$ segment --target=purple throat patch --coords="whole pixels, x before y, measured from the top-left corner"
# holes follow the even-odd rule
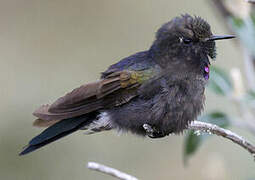
[[[204,77],[207,81],[209,79],[209,75],[210,71],[209,65],[207,65],[206,67],[205,65],[204,72]]]

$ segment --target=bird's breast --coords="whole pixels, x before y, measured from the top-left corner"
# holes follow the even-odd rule
[[[185,128],[186,130],[188,123],[196,119],[203,109],[205,97],[204,94],[205,84],[205,80],[202,76],[202,78],[185,80],[184,81],[169,87],[165,94],[161,94],[157,101],[154,105],[152,109],[153,113],[157,116],[158,120],[158,124],[165,133],[177,133],[182,132]]]

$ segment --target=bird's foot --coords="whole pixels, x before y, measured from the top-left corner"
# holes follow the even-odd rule
[[[156,128],[151,126],[152,125],[146,124],[144,124],[143,127],[146,132],[146,135],[151,138],[161,138],[166,136],[166,134],[165,134],[161,131],[157,130]]]

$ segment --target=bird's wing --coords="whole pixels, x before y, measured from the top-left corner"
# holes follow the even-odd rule
[[[118,106],[122,104],[127,102],[137,95],[137,90],[140,85],[145,81],[151,78],[154,73],[152,69],[144,69],[146,70],[136,71],[128,70],[116,71],[112,70],[112,72],[108,73],[104,78],[96,82],[91,83],[83,85],[80,87],[73,90],[73,91],[58,99],[51,105],[44,105],[39,108],[33,113],[40,120],[36,120],[34,124],[36,126],[44,126],[45,123],[47,126],[52,124],[47,121],[55,121],[51,123],[53,124],[60,120],[82,115],[100,109],[109,107]]]

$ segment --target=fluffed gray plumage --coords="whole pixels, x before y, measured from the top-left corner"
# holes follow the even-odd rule
[[[214,40],[234,38],[231,36],[213,36],[210,26],[206,21],[199,17],[192,17],[188,14],[175,18],[161,27],[156,34],[156,38],[149,50],[137,53],[124,59],[108,68],[102,75],[101,79],[95,82],[83,85],[55,101],[52,105],[43,105],[33,113],[38,119],[34,122],[34,126],[45,127],[49,128],[31,140],[25,150],[19,154],[24,155],[80,129],[86,129],[92,132],[99,132],[104,130],[117,129],[124,131],[130,131],[136,134],[143,135],[147,135],[142,125],[146,123],[158,131],[154,138],[163,137],[171,133],[180,133],[187,127],[190,122],[196,119],[203,109],[205,97],[204,94],[205,86],[208,80],[210,64],[209,58],[215,58],[216,54],[215,44]]]

